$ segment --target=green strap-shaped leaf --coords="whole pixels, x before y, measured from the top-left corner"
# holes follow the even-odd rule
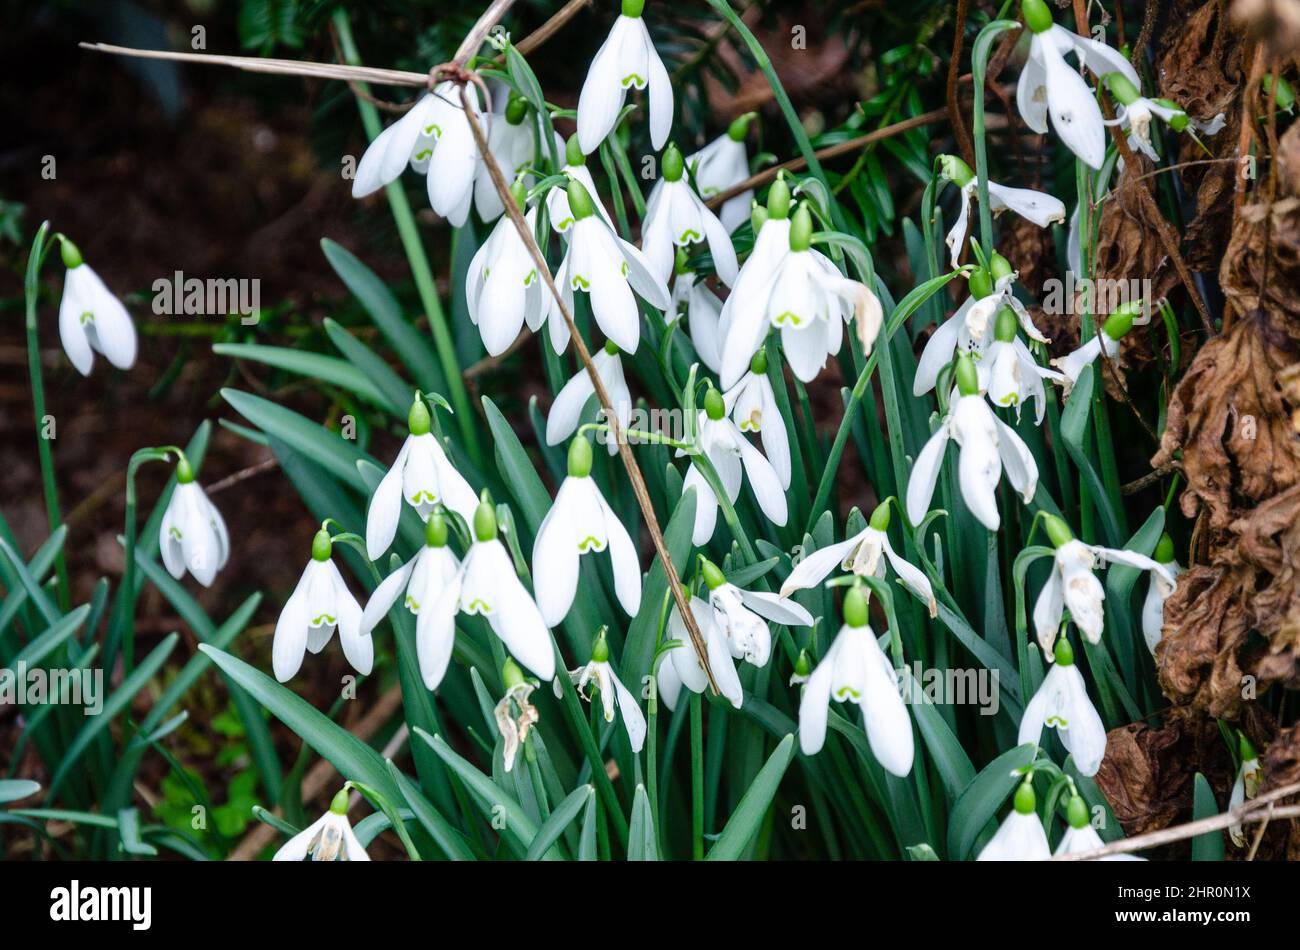
[[[756,835],[775,796],[779,785],[794,755],[794,734],[789,734],[780,742],[741,799],[714,845],[707,855],[707,860],[736,860],[741,857],[752,838]]]

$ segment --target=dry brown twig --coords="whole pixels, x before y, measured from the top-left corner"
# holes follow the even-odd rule
[[[1300,792],[1300,781],[1264,794],[1222,814],[1112,842],[1101,848],[1077,854],[1055,856],[1051,860],[1064,861],[1087,861],[1151,848],[1225,829],[1235,824],[1250,824],[1280,818],[1300,818],[1300,805],[1276,806],[1277,801]]]

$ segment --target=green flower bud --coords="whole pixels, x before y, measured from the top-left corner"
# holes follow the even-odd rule
[[[195,481],[195,473],[187,457],[181,454],[176,467],[176,475],[177,483],[182,485],[191,483]]]
[[[1275,103],[1278,110],[1290,113],[1295,103],[1295,93],[1290,83],[1285,78],[1272,73],[1262,76],[1261,85],[1265,94],[1272,94],[1276,84]]]
[[[974,361],[968,353],[960,352],[956,359],[955,374],[958,391],[961,396],[970,396],[979,394],[978,376]]]
[[[812,669],[812,664],[810,659],[806,650],[801,650],[795,664],[794,671],[796,675],[802,678],[806,678],[811,675]]]
[[[1256,748],[1250,740],[1244,733],[1238,732],[1239,748],[1240,757],[1243,763],[1259,758]]]
[[[592,649],[591,659],[595,662],[601,663],[609,661],[609,651],[606,634],[606,630],[603,626],[599,632]]]
[[[1029,781],[1025,781],[1020,784],[1015,793],[1014,800],[1014,807],[1016,812],[1023,815],[1030,815],[1035,813],[1036,807],[1036,797],[1032,785]]]
[[[701,556],[700,561],[701,572],[706,585],[710,591],[715,590],[727,582],[720,568],[710,560]]]
[[[578,138],[576,133],[567,140],[565,152],[565,164],[572,167],[584,166],[586,163],[586,157],[581,148]]]
[[[869,520],[870,527],[879,531],[884,531],[888,530],[891,519],[890,507],[888,501],[885,501],[876,506]]]
[[[584,436],[578,435],[571,442],[568,454],[568,476],[578,478],[584,478],[590,475],[593,460],[591,445]]]
[[[1067,638],[1061,635],[1058,639],[1055,645],[1054,652],[1055,659],[1058,664],[1063,667],[1069,666],[1074,663],[1074,651]]]
[[[502,678],[504,687],[507,692],[525,683],[525,678],[522,670],[512,657],[507,655],[502,668]]]
[[[620,352],[618,346],[611,340],[607,339],[603,347],[605,352],[611,356],[616,355]]]
[[[521,124],[526,117],[528,106],[527,100],[516,94],[512,94],[508,101],[505,113],[506,121],[513,126],[517,126]]]
[[[758,376],[765,375],[767,371],[768,361],[766,352],[764,348],[760,348],[754,355],[751,360],[750,367],[750,372]]]
[[[982,299],[992,294],[994,285],[989,272],[982,267],[977,267],[968,275],[968,288],[975,299]]]
[[[798,207],[793,216],[790,235],[790,251],[807,251],[811,248],[812,224],[811,215],[806,205],[801,203]]]
[[[631,18],[637,18],[641,17],[645,4],[645,0],[622,0],[622,5],[621,7],[622,15]]]
[[[408,429],[411,435],[420,436],[428,434],[431,430],[431,414],[423,399],[417,394],[408,413]]]
[[[704,399],[704,407],[708,418],[714,421],[721,420],[725,414],[725,404],[721,393],[717,389],[710,388],[706,393]]]
[[[1022,0],[1021,11],[1026,24],[1033,33],[1044,33],[1054,25],[1051,13],[1044,0]]]
[[[61,257],[66,268],[70,270],[80,266],[83,262],[82,256],[77,246],[71,241],[65,237],[61,240],[60,245]]]
[[[497,539],[498,527],[494,506],[486,500],[480,502],[475,511],[473,527],[476,539],[481,542],[491,541]]]
[[[315,533],[312,543],[311,554],[313,559],[320,562],[324,562],[330,560],[332,552],[332,540],[327,530],[323,527]]]
[[[1103,325],[1103,331],[1111,340],[1118,341],[1132,329],[1136,316],[1142,312],[1143,306],[1143,300],[1139,299],[1125,304],[1116,310],[1108,317]]]
[[[525,208],[527,195],[527,188],[521,176],[515,180],[511,185],[510,192],[517,205],[522,212]]]
[[[997,341],[1009,343],[1015,341],[1018,325],[1018,320],[1013,310],[1008,306],[1002,306],[998,312],[995,324],[995,337]]]
[[[1074,535],[1065,521],[1058,516],[1050,513],[1044,515],[1044,525],[1046,532],[1054,547],[1058,548],[1074,539]]]
[[[770,218],[777,220],[788,218],[791,200],[790,190],[783,177],[779,175],[768,190],[767,209]]]
[[[347,814],[349,794],[346,787],[336,793],[331,802],[330,809],[333,814],[342,816]]]
[[[1081,796],[1075,794],[1070,798],[1067,808],[1067,818],[1071,828],[1082,829],[1088,826],[1090,822],[1090,814],[1086,803]]]
[[[591,198],[583,184],[575,179],[570,179],[567,188],[567,195],[574,222],[584,220],[594,214],[594,206]]]
[[[448,543],[449,531],[446,519],[440,511],[436,510],[430,514],[426,522],[426,529],[425,533],[426,545],[431,548],[445,547]]]
[[[944,154],[939,157],[941,176],[955,184],[960,188],[966,187],[975,177],[974,172],[964,160],[957,156],[949,154]]]
[[[670,182],[680,181],[684,172],[684,160],[682,154],[675,143],[669,143],[662,156],[662,175],[664,180]]]
[[[748,112],[736,118],[728,127],[728,136],[732,141],[741,142],[746,138],[750,122],[755,118],[756,113],[752,112]]]
[[[770,217],[769,213],[765,207],[760,205],[755,201],[752,206],[751,211],[751,225],[755,236],[757,236],[763,226]]]
[[[1002,255],[995,251],[992,256],[990,263],[990,269],[992,278],[995,283],[1013,274],[1014,269],[1008,260]]]
[[[850,627],[859,628],[867,626],[869,619],[869,611],[867,599],[861,588],[854,586],[849,589],[844,598],[843,605],[843,615],[845,624]]]
[[[1113,97],[1124,105],[1130,105],[1137,101],[1141,96],[1139,91],[1127,77],[1117,72],[1111,72],[1103,75],[1103,80]]]
[[[1154,554],[1154,559],[1161,564],[1172,562],[1175,558],[1175,549],[1173,541],[1168,532],[1163,532],[1157,544]]]

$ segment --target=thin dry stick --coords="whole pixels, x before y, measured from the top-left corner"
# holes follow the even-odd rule
[[[972,142],[963,118],[958,97],[958,76],[966,24],[968,0],[957,0],[953,46],[950,58],[946,92],[948,116],[953,129],[954,137],[961,156],[968,166],[974,167],[976,163]]]
[[[1279,818],[1300,818],[1300,806],[1294,805],[1278,807],[1273,804],[1278,800],[1300,792],[1300,781],[1262,795],[1222,814],[1116,841],[1098,849],[1082,853],[1056,856],[1051,860],[1070,861],[1093,860],[1116,854],[1129,853],[1183,840],[1230,827],[1235,824],[1247,824]]]
[[[605,386],[592,361],[590,353],[559,290],[555,284],[544,257],[515,200],[500,168],[489,148],[475,112],[471,107],[468,86],[461,85],[461,99],[473,136],[495,188],[513,225],[527,248],[539,274],[553,297],[567,325],[578,355],[590,378],[631,483],[679,612],[686,625],[694,647],[715,695],[720,693],[708,660],[707,648],[668,550],[641,472],[629,443],[622,435],[617,416]]]

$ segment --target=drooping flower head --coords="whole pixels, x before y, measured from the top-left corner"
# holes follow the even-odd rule
[[[1140,299],[1125,304],[1111,314],[1095,334],[1083,342],[1081,346],[1065,356],[1052,360],[1052,365],[1060,370],[1061,378],[1056,380],[1063,390],[1063,395],[1068,396],[1084,368],[1094,363],[1103,352],[1112,359],[1120,354],[1120,341],[1133,327],[1136,316],[1143,310],[1144,301]]]
[[[750,177],[749,163],[744,143],[750,123],[757,113],[750,112],[733,119],[726,133],[687,158],[687,167],[694,169],[694,177],[701,196],[708,200],[739,185]],[[727,199],[719,209],[718,216],[728,233],[735,231],[748,217],[753,195],[753,190],[747,190]]]
[[[458,570],[459,561],[447,545],[449,534],[447,522],[440,510],[435,510],[426,521],[425,542],[418,553],[404,565],[393,572],[375,589],[362,613],[361,632],[368,636],[401,598],[404,609],[417,616],[424,610],[430,608]]]
[[[609,661],[610,657],[605,628],[601,629],[593,646],[590,663],[568,673],[581,697],[590,702],[592,697],[584,691],[590,686],[599,691],[605,722],[613,722],[616,708],[623,722],[633,753],[639,753],[643,747],[647,732],[646,720],[635,698],[618,677]],[[557,696],[562,695],[558,679],[555,684]]]
[[[1005,818],[995,834],[977,856],[977,861],[1035,861],[1048,860],[1051,856],[1050,847],[1041,821],[1036,812],[1036,797],[1030,779],[1026,778],[1017,788],[1014,797],[1012,810]]]
[[[1163,533],[1154,553],[1154,560],[1163,567],[1175,580],[1171,581],[1157,571],[1150,572],[1148,592],[1144,602],[1142,613],[1142,627],[1145,641],[1153,657],[1157,646],[1162,637],[1165,602],[1175,589],[1177,576],[1182,570],[1175,557],[1173,541],[1167,533]]]
[[[662,177],[652,190],[648,199],[642,233],[642,249],[656,275],[666,283],[672,275],[678,250],[705,243],[712,256],[715,270],[720,280],[729,287],[735,282],[737,275],[737,259],[729,234],[720,221],[695,193],[686,177],[684,160],[676,145],[670,143],[662,158]]]
[[[1043,728],[1055,728],[1062,743],[1072,756],[1081,774],[1091,777],[1097,773],[1106,748],[1106,730],[1088,695],[1083,677],[1074,662],[1074,652],[1067,639],[1061,636],[1054,648],[1054,661],[1039,688],[1026,706],[1019,730],[1017,743],[1041,744]]]
[[[159,543],[162,560],[169,573],[179,581],[187,571],[204,587],[211,586],[217,572],[226,565],[230,551],[229,535],[223,518],[196,480],[196,474],[186,456],[181,453],[176,469],[176,483],[159,527]]]
[[[472,259],[465,277],[465,289],[469,317],[478,328],[486,351],[491,356],[500,356],[515,341],[525,324],[534,332],[540,328],[546,316],[545,289],[538,277],[533,258],[510,217],[502,216]],[[523,211],[526,190],[522,179],[516,179],[511,189],[513,198]],[[524,218],[530,232],[534,229],[537,211],[533,208],[526,211]]]
[[[1151,134],[1151,125],[1153,118],[1161,119],[1173,132],[1182,132],[1190,128],[1208,135],[1213,135],[1222,129],[1225,123],[1224,116],[1221,112],[1208,122],[1201,122],[1191,119],[1184,109],[1172,100],[1161,98],[1152,99],[1144,97],[1129,79],[1121,73],[1111,72],[1102,77],[1111,94],[1119,104],[1119,119],[1128,125],[1130,132],[1129,143],[1131,148],[1140,151],[1154,162],[1160,158],[1155,149]]]
[[[577,135],[572,135],[567,141],[565,148],[565,164],[561,170],[566,179],[575,180],[583,186],[593,203],[595,210],[612,230],[615,225],[605,205],[600,201],[594,180],[586,164],[586,157],[579,143]],[[546,194],[547,213],[552,227],[557,233],[566,234],[576,221],[570,206],[567,187],[552,187]]]
[[[309,858],[313,861],[370,861],[369,857],[354,832],[347,817],[349,790],[345,787],[336,794],[327,813],[307,828],[295,835],[280,848],[273,857],[273,861],[302,861]]]
[[[1029,189],[1008,187],[989,180],[988,187],[990,210],[994,217],[1010,209],[1040,227],[1065,221],[1065,206],[1057,197]],[[944,239],[950,251],[951,266],[956,269],[968,228],[972,203],[978,196],[979,184],[974,172],[965,161],[954,155],[947,154],[939,156],[941,178],[956,184],[960,191],[958,218]]]
[[[370,634],[361,632],[362,609],[348,588],[332,558],[332,540],[328,531],[323,525],[314,536],[310,559],[277,622],[273,643],[273,670],[280,683],[289,680],[299,671],[307,649],[316,654],[325,648],[337,627],[345,657],[360,674],[369,675],[373,665],[373,642]]]
[[[910,771],[915,756],[911,723],[898,686],[897,674],[878,644],[869,623],[868,603],[865,594],[856,585],[846,593],[843,606],[844,623],[831,646],[805,683],[799,709],[799,730],[801,750],[808,756],[820,751],[824,743],[830,700],[855,703],[861,708],[869,745],[881,766],[894,775],[906,776]]]
[[[67,238],[60,236],[61,256],[67,270],[59,312],[59,326],[62,345],[74,367],[84,376],[88,376],[93,366],[95,351],[99,352],[115,367],[125,370],[134,364],[137,351],[137,335],[129,313],[90,266],[85,263],[78,248]]]
[[[437,436],[432,433],[432,415],[424,399],[417,393],[408,415],[408,435],[393,464],[374,491],[367,510],[366,537],[367,552],[371,560],[378,560],[391,545],[395,537],[404,502],[416,510],[422,519],[426,519],[440,504],[457,513],[468,523],[472,521],[477,507],[477,499],[470,485],[451,463]]]
[[[578,135],[584,154],[591,154],[614,129],[630,88],[648,89],[651,143],[656,150],[662,148],[668,137],[673,117],[673,92],[671,82],[642,18],[645,0],[622,0],[621,13],[593,60],[580,93],[577,114]]]
[[[1067,807],[1067,816],[1068,828],[1064,833],[1054,853],[1057,856],[1071,854],[1082,854],[1094,851],[1103,847],[1105,843],[1092,825],[1090,813],[1087,804],[1078,793],[1074,792],[1070,797]],[[1108,861],[1139,861],[1146,860],[1133,854],[1116,853],[1098,859]]]
[[[596,391],[586,367],[580,367],[574,376],[569,379],[556,396],[547,417],[546,438],[547,445],[559,445],[577,430],[584,408]],[[593,355],[592,363],[609,397],[615,418],[622,432],[630,426],[633,404],[625,376],[618,346],[611,340],[607,340],[603,347]],[[602,432],[609,455],[615,455],[618,450],[618,441],[607,433]]]

